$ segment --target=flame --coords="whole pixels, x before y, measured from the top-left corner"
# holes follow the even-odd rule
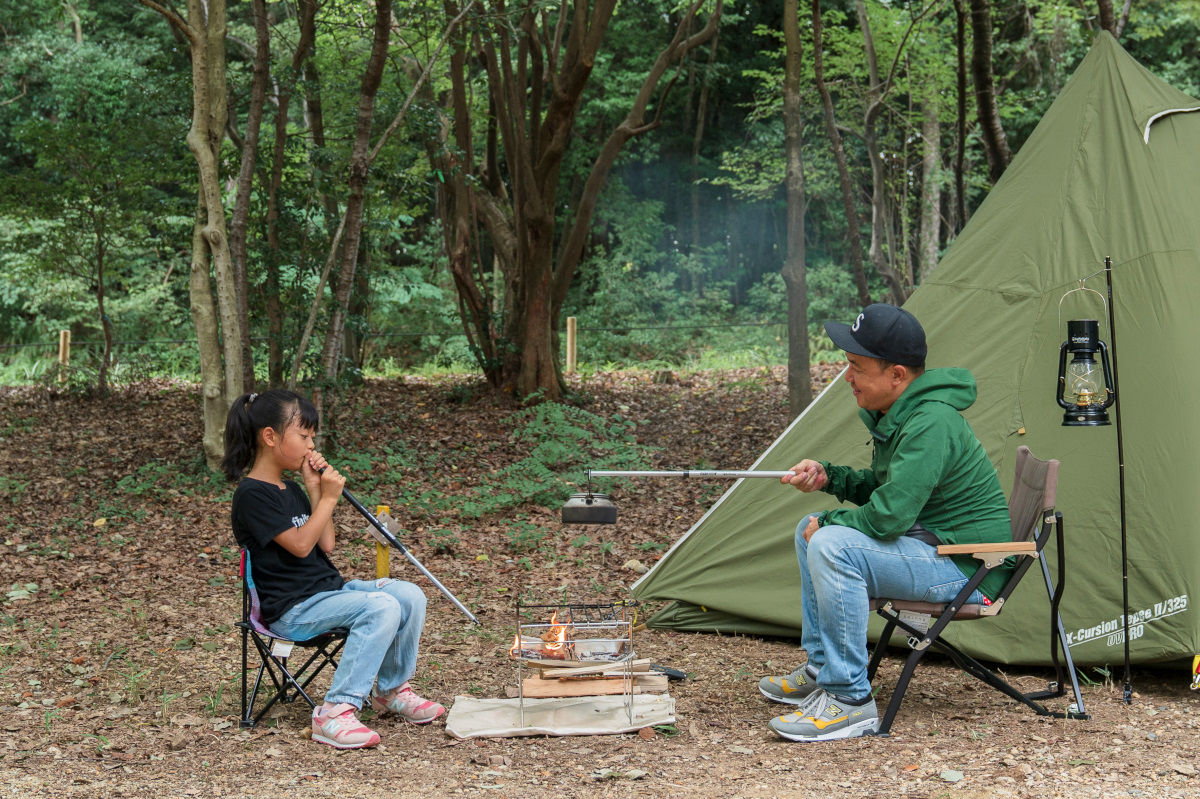
[[[555,611],[550,622],[551,626],[549,632],[554,636],[552,641],[546,641],[545,648],[549,650],[557,651],[563,648],[567,635],[567,629],[565,625],[559,625],[557,621],[557,611]]]
[[[518,633],[514,639],[514,643],[510,650],[510,657],[519,657],[521,649],[521,637]]]

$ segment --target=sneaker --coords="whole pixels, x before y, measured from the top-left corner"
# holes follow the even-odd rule
[[[817,674],[808,664],[804,664],[788,675],[776,677],[765,677],[761,679],[758,685],[760,692],[767,698],[775,702],[798,705],[803,704],[808,697],[818,690],[816,682]]]
[[[406,683],[384,695],[372,694],[370,701],[372,708],[381,715],[391,712],[396,714],[408,721],[417,724],[427,724],[446,712],[445,707],[436,702],[422,698],[414,693],[410,684]]]
[[[315,710],[312,717],[312,740],[341,749],[353,749],[377,746],[381,740],[379,735],[362,724],[356,717],[357,707],[343,702],[331,708],[320,707]]]
[[[874,698],[869,698],[863,705],[852,705],[823,690],[818,690],[808,704],[800,708],[798,712],[772,719],[768,726],[786,740],[807,742],[853,738],[877,733],[880,723]]]

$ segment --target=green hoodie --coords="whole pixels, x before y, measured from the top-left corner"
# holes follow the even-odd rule
[[[872,435],[873,453],[870,469],[858,470],[821,462],[830,479],[824,491],[859,507],[831,510],[822,523],[846,526],[881,540],[895,540],[919,523],[947,544],[1002,542],[1012,540],[1007,504],[995,471],[969,424],[959,413],[972,405],[977,397],[976,383],[969,371],[959,368],[930,369],[913,381],[886,413],[859,409],[859,414]],[[979,588],[993,600],[1009,577],[1011,565],[990,572]],[[954,556],[955,564],[970,578],[981,562],[969,556]]]

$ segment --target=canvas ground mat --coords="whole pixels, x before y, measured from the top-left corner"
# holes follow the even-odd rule
[[[675,723],[675,699],[665,694],[643,694],[633,696],[633,723],[630,724],[625,698],[621,696],[594,696],[574,698],[524,699],[524,721],[522,725],[520,700],[516,698],[482,699],[465,696],[457,696],[446,720],[446,732],[456,738],[515,737],[538,735],[564,736],[613,734],[633,732],[646,727]]]

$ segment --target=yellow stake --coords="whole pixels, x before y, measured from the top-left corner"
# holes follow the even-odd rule
[[[377,579],[390,578],[389,547],[379,541],[375,541],[376,567],[376,573]],[[382,505],[377,505],[375,513],[376,517],[386,514],[390,514],[390,506]]]

